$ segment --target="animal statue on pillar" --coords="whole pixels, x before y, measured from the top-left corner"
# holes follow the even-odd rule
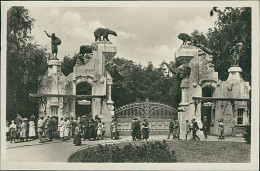
[[[103,37],[103,41],[109,41],[108,36],[110,34],[116,36],[117,36],[117,33],[116,32],[106,28],[99,28],[97,29],[96,29],[94,33],[95,39],[95,41],[99,41],[97,40],[101,41],[101,37]]]
[[[92,46],[86,45],[81,45],[80,47],[80,51],[78,55],[77,56],[77,57],[82,64],[85,64],[86,63],[84,59],[85,54],[88,54],[93,53],[93,49]]]

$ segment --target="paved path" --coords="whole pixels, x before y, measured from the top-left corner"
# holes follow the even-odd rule
[[[109,139],[96,141],[82,141],[82,146],[74,146],[71,140],[65,141],[55,140],[51,142],[39,143],[38,140],[26,142],[18,143],[13,143],[7,142],[7,147],[6,151],[7,155],[7,161],[28,162],[67,162],[69,157],[71,154],[83,149],[100,144],[112,144],[124,142],[131,142],[131,136],[123,136],[118,140],[113,140]],[[209,136],[208,141],[225,141],[244,142],[243,138],[239,137],[228,137],[223,140],[219,140],[214,136]],[[162,140],[166,138],[165,135],[151,135],[149,141],[157,140]],[[172,141],[172,139],[165,139],[168,141]]]

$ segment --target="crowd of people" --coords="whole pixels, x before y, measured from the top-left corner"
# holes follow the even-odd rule
[[[29,120],[26,118],[22,118],[18,113],[17,116],[11,123],[10,125],[8,121],[6,121],[6,140],[12,142],[21,142],[38,139],[40,143],[44,143],[46,140],[51,141],[54,139],[59,139],[63,141],[68,140],[71,138],[74,138],[73,144],[77,145],[81,145],[81,139],[90,141],[106,139],[105,132],[106,134],[106,126],[97,115],[93,118],[89,115],[80,116],[76,118],[73,117],[69,118],[60,118],[58,123],[58,117],[53,116],[45,118],[41,116],[37,121],[34,115],[32,115]],[[132,119],[131,130],[132,141],[140,140],[142,139],[147,141],[149,137],[150,130],[148,120],[146,119],[141,123],[139,116]],[[197,130],[202,130],[206,139],[208,134],[209,126],[209,121],[205,115],[202,122],[203,125],[201,129],[199,127],[197,122],[194,117],[190,122],[186,119],[186,141],[190,137],[196,140],[201,140],[197,135]],[[180,139],[180,127],[178,119],[169,119],[169,127],[168,140],[172,134],[173,139]],[[110,135],[111,139],[119,139],[118,123],[117,119],[113,117],[110,126]],[[224,129],[223,120],[219,122],[219,133],[218,138],[224,138]]]
[[[132,139],[133,141],[140,140],[142,139],[147,141],[147,140],[149,137],[149,132],[150,132],[149,128],[149,124],[147,120],[148,119],[144,119],[144,122],[142,122],[142,125],[139,117],[134,117],[136,118],[133,118],[131,126],[131,133]]]
[[[76,118],[73,117],[69,118],[60,118],[58,123],[58,118],[54,116],[45,118],[42,115],[37,121],[34,115],[31,116],[29,121],[27,118],[22,118],[18,113],[17,116],[11,123],[10,125],[8,121],[6,121],[6,140],[12,142],[10,143],[17,142],[22,142],[32,140],[34,140],[38,138],[40,143],[44,143],[46,140],[51,141],[54,139],[59,139],[64,141],[74,137],[73,143],[76,145],[81,145],[81,139],[86,140],[93,141],[95,140],[106,139],[105,132],[106,134],[106,126],[97,115],[93,118],[88,115],[80,116]],[[111,136],[112,139],[119,139],[119,133],[117,128],[118,122],[117,124],[117,119],[113,118],[110,126]]]

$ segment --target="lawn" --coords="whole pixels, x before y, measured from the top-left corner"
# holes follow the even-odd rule
[[[181,141],[174,140],[170,141],[166,141],[170,149],[170,151],[174,150],[177,158],[177,162],[184,163],[245,163],[250,162],[250,145],[245,143],[239,142],[231,142],[215,141],[217,142],[209,141],[187,141],[179,140]],[[69,162],[79,162],[79,156],[83,155],[90,149],[86,149],[73,154],[69,159]],[[140,141],[131,143],[132,145],[136,145],[140,146],[146,142]],[[117,146],[121,148],[130,143],[122,143]],[[96,148],[95,146],[91,148]]]

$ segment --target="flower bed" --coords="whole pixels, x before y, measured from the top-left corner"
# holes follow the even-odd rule
[[[96,147],[90,148],[74,154],[69,158],[69,162],[103,162],[101,163],[108,162],[122,163],[127,162],[138,162],[142,163],[153,162],[161,162],[168,163],[177,162],[177,159],[175,155],[175,151],[173,149],[171,152],[165,141],[161,142],[154,141],[156,142],[147,142],[141,145],[134,145],[130,143],[122,147],[120,147],[117,145],[99,145]]]

